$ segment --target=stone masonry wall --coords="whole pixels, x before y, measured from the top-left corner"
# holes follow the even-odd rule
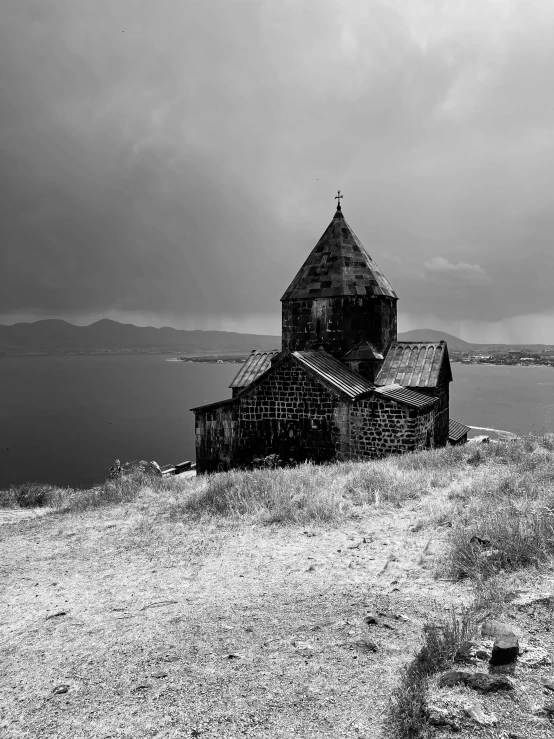
[[[434,445],[438,447],[446,445],[448,441],[449,429],[449,383],[447,380],[447,369],[445,364],[443,363],[439,376],[436,388],[422,388],[418,387],[412,388],[417,392],[428,396],[438,398],[438,403],[435,411],[434,434]]]
[[[197,474],[228,470],[234,466],[234,454],[238,437],[238,404],[225,402],[195,414],[196,452]]]
[[[282,301],[282,349],[290,351],[316,350],[323,346],[326,351],[339,359],[357,344],[365,339],[372,343],[378,351],[385,353],[397,336],[397,320],[396,301],[392,298],[352,295],[333,298],[312,298]]]
[[[287,361],[275,369],[273,373],[240,399],[240,435],[236,455],[236,464],[246,466],[254,459],[276,454],[284,461],[302,461],[308,459],[318,462],[332,460],[341,449],[341,433],[344,427],[344,413],[341,414],[341,402],[338,396],[312,377],[310,373],[292,361]]]
[[[394,453],[404,453],[432,445],[434,418],[434,409],[423,412],[409,409],[394,402],[375,398],[354,402],[351,409],[350,432],[350,458],[375,458]]]

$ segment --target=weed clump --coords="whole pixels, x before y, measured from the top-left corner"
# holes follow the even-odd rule
[[[9,489],[0,491],[0,507],[10,507],[31,508],[48,506],[53,507],[58,499],[65,494],[66,490],[47,484],[34,482],[30,482],[16,486],[11,486]]]
[[[424,643],[420,650],[404,670],[399,683],[392,696],[386,721],[387,735],[396,739],[424,739],[431,735],[431,728],[427,721],[427,708],[426,699],[429,678],[452,665],[456,653],[461,644],[471,638],[475,627],[469,609],[464,609],[459,617],[452,611],[450,618],[438,624],[428,623],[424,626]]]
[[[450,545],[447,560],[448,569],[456,577],[468,577],[476,580],[490,577],[499,573],[538,565],[554,554],[554,455],[551,435],[544,437],[515,439],[505,443],[485,445],[479,450],[483,461],[473,479],[466,485],[450,495],[452,503],[451,517],[453,524],[450,534]]]

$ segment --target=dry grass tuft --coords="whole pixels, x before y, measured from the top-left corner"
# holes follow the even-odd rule
[[[464,454],[454,447],[367,462],[346,462],[318,466],[308,463],[292,468],[262,469],[221,473],[198,479],[195,489],[187,499],[173,506],[171,516],[212,516],[225,517],[250,516],[266,523],[324,523],[339,522],[359,514],[368,506],[383,505],[401,506],[403,502],[420,498],[435,489],[448,487],[463,469]]]
[[[475,627],[470,611],[465,608],[458,617],[453,610],[450,618],[439,624],[426,624],[424,628],[424,643],[421,649],[405,669],[398,685],[392,696],[386,723],[387,735],[394,739],[424,739],[431,736],[431,727],[427,724],[426,711],[426,700],[429,678],[452,665],[456,652],[461,644],[472,637]]]
[[[514,571],[521,568],[535,566],[549,558],[554,552],[554,453],[552,449],[552,435],[540,438],[525,438],[479,448],[479,475],[475,474],[449,495],[451,501],[450,516],[452,523],[448,564],[451,573],[458,577],[469,577],[482,580],[504,571]]]
[[[0,490],[0,507],[18,507],[23,508],[46,507],[54,507],[63,497],[68,497],[74,492],[70,489],[59,488],[45,483],[30,482],[16,486],[12,486],[6,490]]]

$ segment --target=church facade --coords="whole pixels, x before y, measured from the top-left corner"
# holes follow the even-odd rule
[[[197,473],[206,473],[251,466],[256,461],[275,454],[284,465],[309,460],[320,463],[334,460],[367,459],[444,445],[449,441],[449,387],[452,377],[446,342],[412,343],[397,341],[397,294],[345,220],[339,200],[335,216],[282,297],[282,349],[278,352],[252,352],[231,383],[232,398],[192,409],[195,415]]]

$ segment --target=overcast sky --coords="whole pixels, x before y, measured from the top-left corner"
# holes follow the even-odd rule
[[[337,188],[342,190],[345,217],[399,294],[399,328],[438,327],[473,341],[554,342],[554,1],[542,0],[5,0],[0,11],[0,251],[0,323],[57,316],[83,324],[104,316],[142,324],[280,333],[280,297],[333,216]]]

